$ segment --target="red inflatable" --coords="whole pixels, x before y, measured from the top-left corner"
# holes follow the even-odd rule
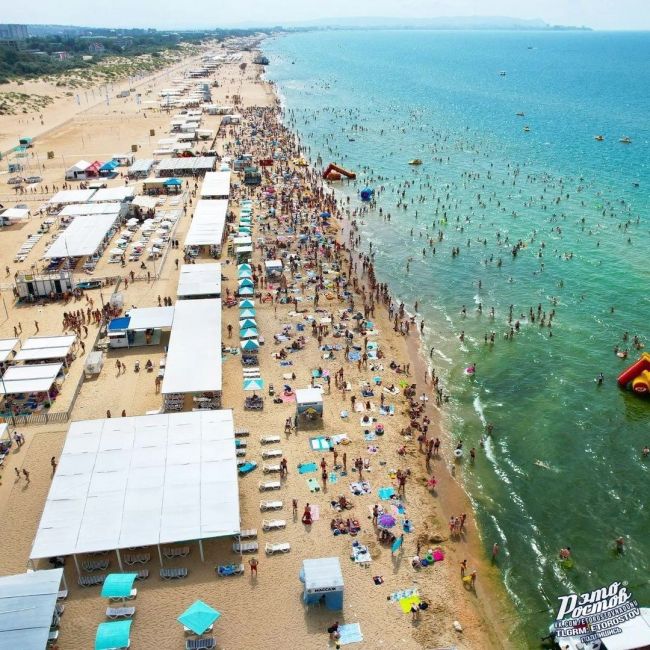
[[[650,354],[644,353],[639,360],[630,366],[619,375],[618,380],[619,387],[627,388],[629,384],[634,392],[640,395],[646,395],[650,393]]]
[[[323,174],[323,178],[329,180],[340,180],[341,176],[344,176],[352,180],[356,179],[356,174],[337,165],[331,162],[324,171]],[[338,173],[338,178],[335,177]]]

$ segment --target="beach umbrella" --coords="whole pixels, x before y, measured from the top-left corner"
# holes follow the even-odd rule
[[[251,318],[245,318],[241,320],[240,321],[240,329],[244,329],[257,326],[255,320]]]
[[[260,378],[251,378],[243,380],[243,391],[256,391],[263,390],[264,386],[264,380]]]
[[[382,528],[386,528],[387,529],[392,527],[397,523],[394,517],[387,513],[383,513],[378,519],[378,526]]]
[[[401,388],[407,388],[405,387],[409,386],[409,382],[406,380],[403,379],[399,381],[398,384],[400,387]]]
[[[115,249],[111,249],[109,253],[110,253],[111,256],[121,256],[124,252],[122,249],[118,248],[113,248]]]
[[[130,597],[134,582],[137,577],[138,573],[112,573],[107,576],[103,584],[101,592],[101,596],[107,598],[125,598]]]
[[[252,318],[254,319],[256,315],[256,310],[254,309],[240,309],[240,319],[247,319]]]
[[[182,181],[180,179],[176,178],[171,178],[164,182],[164,185],[169,186],[178,186],[182,185]]]
[[[243,339],[253,339],[258,337],[258,333],[257,329],[253,328],[248,328],[240,330],[240,338]]]
[[[247,351],[255,351],[259,349],[259,342],[255,339],[249,339],[242,342],[241,345],[242,350]]]
[[[248,270],[240,270],[242,271],[238,271],[238,278],[239,280],[246,279],[252,279],[252,272]]]
[[[250,309],[254,308],[254,301],[253,301],[249,299],[245,299],[241,301],[240,300],[239,305],[240,309]]]
[[[123,620],[125,621],[106,622],[100,624],[97,630],[95,642],[95,650],[111,650],[117,648],[125,648],[129,647],[130,641],[130,631],[132,620]]]
[[[244,278],[239,280],[238,281],[238,285],[240,288],[243,287],[251,287],[255,286],[251,278]]]
[[[184,612],[177,618],[178,621],[197,635],[203,634],[221,615],[219,612],[200,600],[197,600]]]
[[[251,271],[252,269],[251,265],[247,263],[242,263],[237,266],[237,270],[239,271],[242,270],[246,270]]]
[[[253,287],[243,287],[238,290],[238,294],[241,296],[250,296],[254,295],[254,291]]]

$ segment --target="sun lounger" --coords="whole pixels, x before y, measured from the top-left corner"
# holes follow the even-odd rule
[[[66,599],[68,595],[68,591],[67,589],[63,589],[58,592],[57,599],[60,600],[64,600]]]
[[[241,458],[246,456],[246,449],[244,448],[240,448],[236,450],[236,456]]]
[[[56,604],[55,607],[55,611],[56,615],[60,617],[64,612],[65,610],[65,605],[63,604]]]
[[[106,617],[113,620],[131,618],[135,613],[135,607],[108,607],[106,610]]]
[[[135,588],[131,589],[130,595],[126,597],[110,597],[109,600],[117,601],[120,600],[129,600],[134,599],[137,595],[137,590],[138,589]]]
[[[82,566],[83,570],[90,572],[99,571],[105,571],[108,567],[110,563],[110,560],[90,560],[82,562]]]
[[[48,637],[48,643],[51,643],[57,640],[59,635],[59,631],[57,630],[50,630]]]
[[[279,489],[281,488],[281,481],[269,481],[265,482],[259,482],[259,491],[267,491]]]
[[[228,577],[236,575],[243,575],[244,571],[244,564],[231,564],[229,565],[220,565],[215,568],[216,575],[219,577]]]
[[[270,473],[278,473],[282,470],[279,464],[269,465],[264,464],[266,465],[263,465],[263,473],[267,474]]]
[[[273,449],[271,450],[267,450],[262,452],[262,458],[264,459],[268,459],[282,457],[283,454],[281,449]]]
[[[136,580],[143,580],[148,578],[149,576],[149,570],[147,569],[142,569],[137,572]]]
[[[269,531],[282,529],[286,528],[286,520],[280,519],[276,519],[274,520],[263,520],[262,525],[264,531]]]
[[[276,444],[280,442],[280,436],[274,436],[268,435],[270,436],[265,436],[260,438],[260,442],[262,445],[271,444]]]
[[[270,543],[266,543],[265,550],[266,554],[271,555],[278,553],[288,553],[291,547],[289,543],[276,543],[274,544]]]
[[[237,542],[233,543],[233,552],[242,554],[247,553],[254,553],[258,551],[259,545],[257,541],[251,541],[247,542]]]
[[[236,438],[245,437],[249,436],[250,434],[249,430],[243,429],[238,429],[240,430],[235,430],[234,434]]]
[[[254,539],[257,537],[258,533],[257,529],[243,529],[245,530],[241,530],[238,536],[241,539]]]
[[[283,508],[283,501],[277,500],[273,501],[260,501],[260,511],[264,512],[265,511],[279,510]]]
[[[160,577],[165,580],[178,579],[183,578],[187,576],[189,572],[187,568],[164,568],[160,570]]]
[[[240,475],[245,475],[251,472],[257,467],[257,463],[254,461],[248,461],[238,466],[238,470]]]
[[[106,574],[98,574],[100,575],[82,576],[79,577],[78,584],[82,587],[86,587],[102,585],[106,577]]]
[[[164,556],[169,559],[188,556],[190,553],[190,547],[186,546],[184,547],[171,547],[163,548],[162,552]]]
[[[212,637],[206,637],[208,638],[188,639],[186,641],[186,650],[210,650],[216,647],[216,640]]]
[[[151,554],[145,553],[147,554],[139,554],[131,555],[129,554],[124,556],[124,561],[126,565],[132,566],[136,564],[145,564],[149,562],[151,558]]]

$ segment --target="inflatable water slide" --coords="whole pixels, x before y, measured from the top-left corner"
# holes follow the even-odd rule
[[[344,176],[352,180],[356,179],[356,173],[345,169],[331,162],[324,171],[323,174],[323,178],[330,181],[335,180],[340,180]]]
[[[619,386],[623,388],[629,388],[638,395],[650,395],[650,353],[643,353],[639,360],[630,366],[619,375],[618,380]]]

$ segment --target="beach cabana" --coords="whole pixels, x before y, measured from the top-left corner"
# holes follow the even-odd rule
[[[238,269],[238,273],[237,271],[239,281],[240,280],[247,279],[252,279],[253,275],[251,270],[243,269]]]
[[[296,414],[298,418],[303,417],[310,419],[322,418],[323,414],[323,398],[322,391],[317,388],[296,389]]]
[[[12,338],[10,339],[0,339],[0,363],[6,362],[12,355],[14,351],[16,346],[19,342],[19,338]]]
[[[227,236],[226,221],[228,206],[228,200],[208,200],[202,199],[197,201],[187,234],[183,246],[211,246],[217,255],[221,254],[221,249]]]
[[[307,604],[315,604],[323,601],[328,610],[343,610],[344,584],[339,558],[335,557],[315,559],[305,559],[300,573],[300,579],[304,584],[303,601]]]
[[[107,576],[102,586],[101,596],[110,599],[124,599],[134,597],[137,591],[133,587],[134,582],[139,575],[136,573],[112,573]]]
[[[239,325],[241,330],[248,328],[255,328],[257,327],[256,322],[253,318],[247,318],[241,319]]]
[[[0,394],[7,395],[28,393],[48,392],[48,399],[50,389],[55,382],[63,367],[63,363],[55,363],[51,364],[43,364],[12,366],[5,372],[0,383]]]
[[[197,635],[201,635],[210,630],[215,622],[222,614],[201,600],[197,600],[176,619],[188,630]]]
[[[252,309],[248,308],[250,309],[240,309],[240,319],[254,319],[256,315],[256,309]],[[241,327],[241,322],[240,325]]]
[[[265,261],[265,265],[266,273],[267,277],[272,278],[281,275],[283,269],[283,265],[281,260],[269,260]]]
[[[237,267],[238,272],[243,271],[252,271],[252,267],[251,265],[247,263],[242,263],[244,264],[239,264]]]
[[[118,621],[101,623],[97,629],[94,650],[120,650],[129,648],[130,644],[130,631],[132,620],[125,620],[123,621]]]

